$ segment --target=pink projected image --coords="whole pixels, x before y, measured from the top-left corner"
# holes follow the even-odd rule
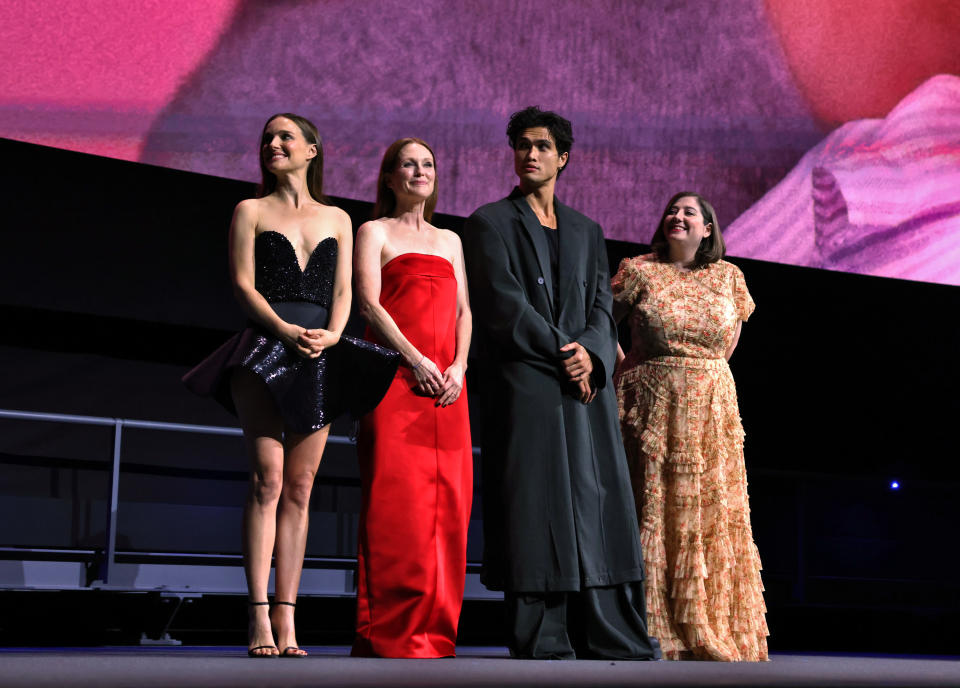
[[[510,112],[530,104],[557,110],[573,120],[576,142],[559,190],[562,200],[600,220],[608,238],[647,242],[665,198],[677,188],[694,188],[714,201],[733,255],[877,275],[960,284],[960,164],[960,50],[960,6],[950,0],[736,0],[720,5],[702,0],[657,4],[605,0],[586,7],[578,0],[472,3],[465,0],[350,2],[343,0],[223,0],[126,3],[86,0],[59,6],[12,0],[0,7],[0,136],[232,178],[257,180],[256,134],[265,116],[282,109],[304,113],[319,125],[327,153],[327,191],[336,196],[372,201],[379,154],[392,139],[413,135],[430,141],[445,172],[439,212],[462,215],[509,192],[512,182],[504,126]],[[856,16],[860,35],[851,38],[848,16]]]
[[[189,75],[216,44],[227,27],[238,0],[209,0],[199,3],[182,0],[156,0],[134,3],[99,0],[77,0],[67,3],[40,3],[27,0],[5,0],[0,7],[0,61],[5,67],[0,73],[0,136],[129,160],[138,160],[146,136],[155,117],[172,100]]]
[[[726,237],[735,254],[776,261],[862,273],[960,285],[960,77],[941,75],[929,80],[906,98],[883,120],[858,120],[841,126],[807,154],[786,178],[728,227]]]

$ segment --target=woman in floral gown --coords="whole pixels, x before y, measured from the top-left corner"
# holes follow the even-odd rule
[[[680,192],[669,201],[652,240],[653,254],[623,260],[612,282],[617,319],[629,316],[633,347],[625,357],[620,351],[616,379],[622,431],[631,471],[646,567],[646,594],[650,635],[658,637],[666,659],[767,660],[766,626],[760,560],[752,537],[743,451],[743,437],[735,386],[727,363],[754,305],[739,268],[721,259],[726,251],[713,208],[696,193]]]

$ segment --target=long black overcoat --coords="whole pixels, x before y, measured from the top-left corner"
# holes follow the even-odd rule
[[[482,448],[483,513],[485,544],[482,580],[488,588],[524,592],[570,591],[643,579],[643,568],[637,521],[618,421],[616,400],[610,376],[615,362],[616,336],[604,238],[598,223],[555,201],[558,229],[558,295],[555,304],[549,248],[540,223],[517,188],[509,198],[480,207],[465,223],[463,235],[476,344],[481,370],[483,417]],[[592,354],[597,395],[592,404],[582,404],[562,375],[563,345],[576,340]]]

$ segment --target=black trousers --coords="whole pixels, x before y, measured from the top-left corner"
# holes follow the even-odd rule
[[[637,581],[614,586],[586,588],[578,592],[534,593],[505,592],[505,598],[510,637],[510,652],[513,657],[531,659],[574,659],[578,657],[590,659],[647,660],[660,658],[659,643],[647,633],[643,581]]]

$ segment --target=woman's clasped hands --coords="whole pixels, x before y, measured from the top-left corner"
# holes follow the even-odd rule
[[[340,338],[337,334],[331,331],[319,328],[309,329],[293,324],[288,324],[280,331],[280,339],[303,358],[313,359],[319,357],[323,351],[337,344]]]
[[[436,364],[428,357],[422,356],[417,364],[411,365],[411,369],[417,381],[417,389],[421,394],[437,398],[437,406],[444,407],[454,403],[459,397],[462,390],[465,367],[455,363],[448,367],[442,374]]]

